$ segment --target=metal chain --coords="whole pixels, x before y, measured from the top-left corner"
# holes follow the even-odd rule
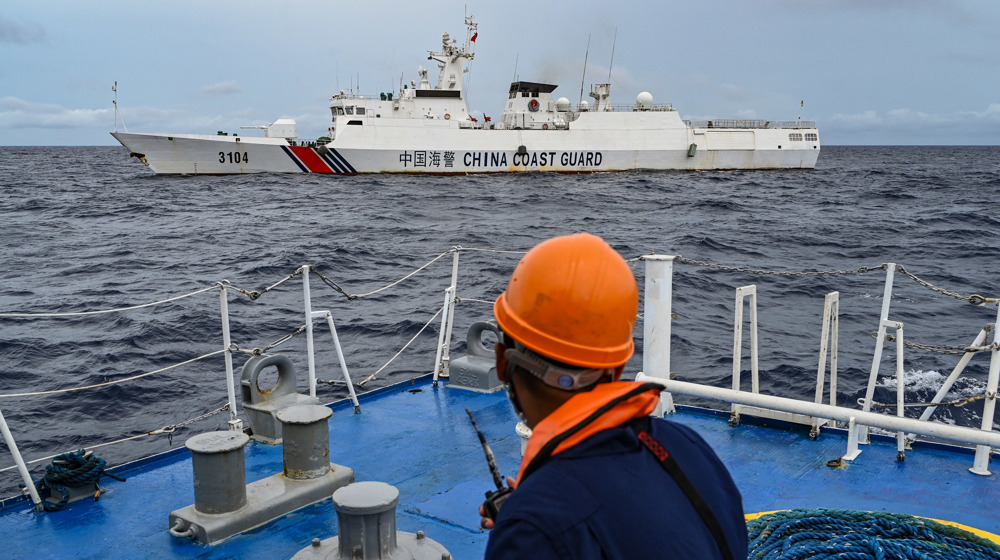
[[[230,409],[229,403],[228,402],[220,407],[199,416],[188,419],[179,423],[165,426],[157,430],[152,431],[143,435],[152,435],[167,434],[168,438],[168,445],[172,446],[173,433],[179,428],[210,417]]]
[[[259,357],[271,349],[284,343],[307,330],[307,325],[302,325],[296,330],[276,340],[263,348],[256,347],[251,349],[245,349],[241,348],[235,343],[231,344],[229,348],[231,352],[240,352]],[[318,325],[317,321],[312,323],[314,327]]]
[[[904,346],[916,349],[939,353],[960,355],[968,353],[982,352],[1000,350],[1000,344],[994,343],[987,346],[944,345],[931,345],[906,341],[904,339]],[[892,342],[896,341],[895,336],[887,333],[885,335],[887,341]],[[879,333],[875,332],[870,332],[871,337],[877,339]]]
[[[818,271],[798,271],[794,272],[778,271],[728,266],[683,257],[678,255],[675,260],[695,265],[719,270],[752,274],[786,276],[810,276],[833,275],[862,274],[878,270],[886,270],[887,265],[883,264],[876,267],[863,266],[856,269],[846,270]]]
[[[989,298],[976,294],[968,295],[968,296],[945,290],[934,285],[920,278],[906,270],[902,265],[897,265],[897,271],[907,276],[919,284],[935,292],[957,299],[965,301],[973,305],[980,306],[989,303],[997,304],[1000,303],[1000,299],[996,298]]]
[[[952,401],[937,403],[930,402],[912,403],[905,403],[901,406],[905,408],[918,407],[926,407],[949,406],[961,407],[967,404],[986,398],[986,395],[980,395]],[[872,409],[898,408],[896,403],[884,403],[873,401],[871,405]],[[863,404],[863,399],[859,399],[859,404]]]
[[[277,282],[261,290],[247,290],[231,285],[228,280],[224,280],[221,282],[247,296],[253,301],[255,301],[267,292],[303,273],[303,267],[301,267]]]

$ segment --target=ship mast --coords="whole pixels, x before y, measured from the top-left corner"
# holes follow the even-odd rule
[[[471,51],[471,45],[474,41],[478,24],[474,21],[474,17],[466,17],[467,35],[465,43],[462,47],[457,46],[457,41],[451,39],[449,33],[445,32],[442,37],[442,48],[441,52],[429,51],[428,59],[438,61],[440,70],[439,82],[435,89],[454,90],[462,91],[463,87],[462,74],[468,71],[466,67],[467,62],[473,60],[475,55]]]

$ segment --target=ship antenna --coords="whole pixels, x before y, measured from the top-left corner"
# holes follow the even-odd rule
[[[617,35],[617,27],[616,27],[614,36],[612,52],[611,57],[611,61],[609,67],[609,72],[608,83],[611,84],[611,75],[613,64],[614,55],[616,43]]]
[[[517,69],[519,58],[519,51],[516,55],[515,62],[513,77],[513,81],[516,82],[517,80]]]
[[[587,61],[589,57],[589,46],[591,38],[591,34],[588,34],[588,41],[585,55],[585,59],[581,81],[580,98],[578,102],[578,106],[582,102],[583,98],[584,87],[586,70],[587,66]]]

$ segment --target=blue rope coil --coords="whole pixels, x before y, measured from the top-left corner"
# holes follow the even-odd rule
[[[96,486],[101,475],[108,476],[120,481],[126,480],[105,471],[106,461],[81,448],[74,452],[63,453],[54,458],[51,464],[47,466],[45,476],[33,483],[41,495],[44,490],[48,490],[49,496],[53,497],[58,493],[62,498],[58,501],[43,500],[43,508],[49,512],[61,510],[70,501],[70,488],[76,488],[92,484]]]
[[[795,509],[769,514],[748,522],[749,544],[749,560],[813,560],[826,559],[849,560],[1000,560],[1000,545],[958,528],[904,514],[831,509]]]

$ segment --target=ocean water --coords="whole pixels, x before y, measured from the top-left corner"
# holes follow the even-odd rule
[[[812,399],[815,386],[824,293],[840,291],[838,403],[851,404],[864,394],[871,366],[886,272],[857,272],[893,261],[930,284],[957,295],[1000,296],[1000,221],[991,202],[1000,191],[1000,147],[825,147],[815,171],[643,172],[582,175],[529,174],[460,177],[267,175],[218,177],[158,177],[117,147],[0,147],[0,289],[0,313],[84,312],[133,306],[193,292],[227,278],[236,288],[263,291],[308,263],[349,294],[367,293],[397,281],[453,247],[461,245],[453,358],[464,355],[465,331],[472,322],[486,318],[522,251],[549,237],[579,231],[598,233],[627,258],[653,253],[682,255],[674,275],[673,374],[679,379],[728,385],[732,377],[734,288],[758,285],[761,392]],[[27,460],[143,434],[197,417],[226,403],[224,358],[217,356],[128,382],[87,390],[38,396],[9,396],[98,384],[157,370],[223,348],[217,289],[154,307],[104,314],[32,319],[0,317],[0,408]],[[358,390],[367,390],[432,371],[439,321],[433,319],[450,279],[452,260],[450,253],[399,284],[373,295],[350,299],[312,275],[312,307],[331,310],[354,382],[381,372]],[[905,323],[905,340],[927,346],[967,346],[997,315],[997,305],[974,306],[896,274],[889,318]],[[301,277],[294,277],[254,300],[230,289],[228,301],[234,342],[241,350],[267,346],[303,326]],[[907,401],[927,401],[960,357],[907,346],[905,360]],[[156,435],[101,448],[97,454],[114,464],[179,446],[192,434],[225,427],[226,413],[178,427],[171,436]],[[988,352],[976,355],[946,401],[982,396],[989,367]],[[317,378],[342,379],[328,328],[317,326]],[[895,397],[895,345],[887,344],[875,399],[887,403]],[[945,421],[977,427],[982,420],[983,400],[937,411]],[[299,334],[274,349],[292,358],[305,392],[305,338]],[[320,383],[318,396],[326,402],[346,396],[346,387]],[[14,493],[16,472],[0,471],[2,495]],[[709,268],[694,261],[782,274],[761,274]],[[749,338],[744,340],[743,379],[749,379]],[[430,321],[428,328],[388,366],[382,367]],[[0,469],[14,462],[0,441]],[[627,377],[642,368],[638,353],[627,368]],[[247,354],[234,354],[237,376]],[[641,288],[644,263],[633,263]],[[642,318],[635,331],[641,353]],[[787,274],[837,270],[831,275]],[[47,460],[31,468],[37,477]]]

